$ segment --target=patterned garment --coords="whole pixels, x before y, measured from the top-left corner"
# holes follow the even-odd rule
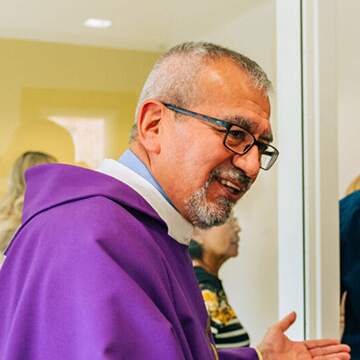
[[[229,304],[220,279],[209,273],[203,268],[196,266],[194,269],[210,319],[211,331],[214,337],[217,348],[228,348],[249,346],[250,342],[249,336],[237,317],[235,312]]]

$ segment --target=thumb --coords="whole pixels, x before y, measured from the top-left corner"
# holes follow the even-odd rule
[[[293,311],[280,320],[276,325],[280,328],[282,332],[286,332],[291,325],[295,322],[296,318],[296,313]]]

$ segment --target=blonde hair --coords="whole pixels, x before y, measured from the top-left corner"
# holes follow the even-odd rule
[[[25,187],[25,181],[24,174],[27,169],[38,164],[57,162],[56,158],[46,153],[33,151],[27,151],[17,158],[14,164],[10,178],[10,182],[8,191],[0,201],[0,252],[4,251],[8,245],[14,233],[21,223],[22,212],[24,199]]]
[[[360,176],[358,176],[352,181],[346,190],[346,195],[348,195],[355,191],[360,190]]]

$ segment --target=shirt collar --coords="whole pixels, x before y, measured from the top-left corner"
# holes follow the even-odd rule
[[[127,149],[124,153],[119,159],[119,162],[135,172],[146,180],[156,188],[169,203],[173,206],[172,202],[171,202],[160,185],[153,176],[149,170],[145,165],[136,155],[136,154],[129,149]]]
[[[158,189],[150,182],[136,172],[118,161],[110,159],[105,159],[97,170],[100,172],[109,175],[128,185],[145,199],[157,213],[162,220],[167,224],[168,230],[168,234],[177,241],[182,244],[188,245],[191,239],[193,228],[191,224],[166,200]]]

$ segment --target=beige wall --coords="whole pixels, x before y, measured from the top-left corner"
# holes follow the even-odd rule
[[[141,86],[149,70],[158,56],[157,53],[143,52],[37,42],[0,39],[0,130],[0,194],[4,192],[10,168],[15,158],[25,150],[37,150],[49,152],[58,158],[61,162],[72,163],[78,162],[90,166],[96,165],[96,159],[103,156],[116,158],[127,146],[128,134],[133,122],[133,112]],[[93,141],[86,141],[87,133],[83,126],[84,122],[96,129],[95,121],[99,122],[101,139],[94,137]],[[98,153],[94,153],[92,162],[88,163],[82,154],[90,146],[94,147],[94,142],[98,142]],[[48,120],[53,117],[64,119],[66,127],[61,123]],[[71,129],[71,118],[79,125],[76,129]]]
[[[351,0],[345,1],[337,0],[337,67],[338,71],[337,75],[338,85],[338,144],[339,150],[338,154],[339,182],[339,198],[343,197],[347,187],[354,178],[360,174],[360,143],[359,139],[360,129],[360,120],[358,112],[358,107],[360,96],[360,67],[359,62],[360,50],[359,46],[360,26],[358,19],[360,11],[360,4],[358,0]]]

